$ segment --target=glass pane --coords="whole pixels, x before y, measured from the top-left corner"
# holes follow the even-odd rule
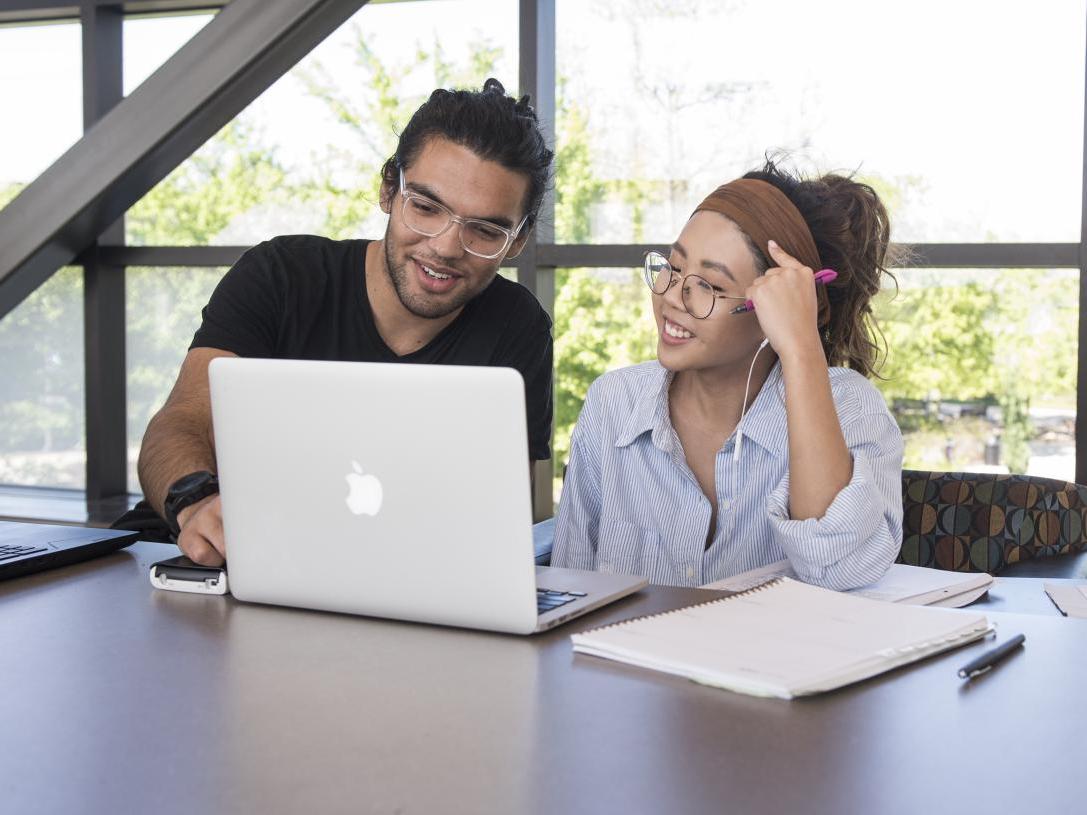
[[[23,186],[34,179],[80,138],[82,131],[82,91],[81,32],[79,24],[53,24],[37,26],[0,27],[0,97],[8,114],[4,119],[5,125],[0,132],[0,208]]]
[[[128,95],[215,16],[209,13],[165,17],[138,17],[126,18],[123,23],[124,58],[123,71],[124,95]]]
[[[881,4],[858,0],[800,4],[790,0],[666,3],[655,0],[558,0],[557,65],[559,84],[558,144],[566,159],[557,164],[557,239],[564,242],[630,243],[672,241],[695,204],[715,187],[759,165],[766,150],[780,151],[803,172],[852,171],[884,192],[892,211],[895,240],[914,242],[1048,241],[1079,242],[1084,109],[1085,0],[1021,5],[970,0]]]
[[[599,376],[608,370],[656,358],[656,331],[650,293],[641,278],[640,270],[575,268],[556,270],[556,294],[554,323],[555,351],[555,432],[552,457],[556,479],[554,495],[557,503],[561,489],[561,475],[568,460],[570,436],[590,384]]]
[[[85,484],[83,293],[82,268],[64,267],[0,321],[0,359],[4,360],[0,380],[0,483],[36,486],[83,488]]]
[[[151,417],[163,404],[175,381],[182,361],[201,320],[201,311],[225,272],[226,268],[133,268],[126,269],[126,309],[128,460],[129,464],[128,487],[133,494],[141,492],[136,470],[136,463],[144,432]]]
[[[480,86],[488,76],[498,76],[512,93],[517,87],[517,4],[492,0],[422,0],[415,2],[368,4],[131,209],[125,222],[131,244],[183,244],[249,245],[279,234],[316,233],[338,238],[381,235],[385,220],[378,207],[378,170],[394,149],[397,132],[435,86]]]
[[[876,308],[890,349],[880,386],[900,425],[905,439],[905,467],[910,469],[1012,472],[1074,480],[1078,303],[1078,272],[1074,270],[913,270],[897,272],[901,292],[884,291]]]

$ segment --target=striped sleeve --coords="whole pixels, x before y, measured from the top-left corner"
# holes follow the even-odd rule
[[[601,442],[601,433],[597,426],[598,388],[595,382],[589,391],[572,434],[570,451],[556,520],[555,537],[551,560],[551,566],[589,570],[593,569],[602,504],[601,495],[601,463],[598,447]]]
[[[789,477],[787,473],[768,498],[766,508],[775,537],[799,577],[807,582],[836,590],[845,590],[873,583],[881,578],[896,558],[902,543],[902,502],[901,481],[903,446],[899,428],[888,412],[864,414],[842,429],[853,460],[852,479],[836,496],[822,518],[792,520],[789,516]]]

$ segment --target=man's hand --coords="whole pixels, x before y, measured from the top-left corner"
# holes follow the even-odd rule
[[[178,544],[183,554],[196,563],[208,566],[221,566],[225,561],[226,549],[223,528],[220,496],[216,494],[208,497],[181,510],[177,517],[180,530],[178,537]]]

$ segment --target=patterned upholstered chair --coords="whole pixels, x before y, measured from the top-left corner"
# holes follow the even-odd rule
[[[1087,551],[1087,486],[1057,480],[1021,475],[903,470],[903,496],[904,504],[903,543],[898,562],[956,571],[996,573],[1010,565],[1032,559]]]

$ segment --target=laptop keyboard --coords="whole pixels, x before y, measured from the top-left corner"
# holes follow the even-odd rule
[[[537,600],[538,614],[543,614],[586,596],[584,592],[566,592],[537,588]]]
[[[48,551],[47,547],[39,547],[27,545],[0,545],[0,562],[27,555]]]

